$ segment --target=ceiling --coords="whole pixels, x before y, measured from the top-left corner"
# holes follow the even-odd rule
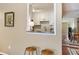
[[[79,18],[79,3],[64,3],[62,4],[63,8],[62,7],[63,11],[63,17],[67,17],[74,18]]]
[[[52,9],[53,11],[53,4],[51,3],[33,3],[32,6],[32,8],[42,10],[51,10]]]

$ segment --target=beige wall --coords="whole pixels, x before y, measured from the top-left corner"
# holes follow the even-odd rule
[[[61,42],[62,42],[61,35],[61,4],[57,4],[56,6],[57,8],[56,12],[57,10],[56,14],[57,12],[56,19],[57,19],[56,22],[56,32],[57,30],[56,35],[49,35],[35,34],[27,33],[26,30],[26,18],[27,20],[26,16],[26,12],[27,8],[26,10],[26,4],[0,4],[0,51],[7,52],[5,53],[12,54],[23,54],[24,53],[24,49],[28,46],[36,46],[41,48],[39,49],[48,48],[53,49],[55,52],[55,54],[61,54],[62,47]],[[15,12],[15,26],[13,27],[4,27],[4,12],[9,12],[7,11],[11,11]]]

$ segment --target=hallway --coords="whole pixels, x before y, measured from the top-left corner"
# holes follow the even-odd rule
[[[79,55],[79,15],[78,17],[79,13],[79,4],[71,3],[72,4],[68,3],[63,3],[62,6],[63,6],[62,10],[63,10],[62,25],[62,54],[65,55]]]

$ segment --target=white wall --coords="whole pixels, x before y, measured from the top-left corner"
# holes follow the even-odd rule
[[[62,39],[64,43],[66,40],[70,40],[68,38],[68,22],[62,22]]]
[[[64,21],[68,23],[68,27],[72,27],[72,29],[76,28],[77,30],[77,19],[75,18],[63,18],[63,22]]]
[[[24,49],[29,46],[36,46],[41,48],[41,49],[45,48],[49,48],[54,50],[55,54],[61,54],[62,47],[61,42],[62,44],[61,40],[62,42],[61,35],[61,4],[58,4],[56,5],[57,9],[57,11],[56,9],[57,13],[56,18],[57,19],[56,23],[57,21],[56,25],[57,23],[56,32],[57,30],[56,35],[52,36],[54,35],[47,35],[33,34],[29,33],[29,35],[26,31],[26,12],[27,8],[26,10],[26,4],[0,4],[0,51],[7,52],[5,53],[12,54],[23,54],[24,53]],[[7,11],[11,11],[15,12],[15,26],[13,27],[4,27],[4,12],[9,12]]]
[[[77,31],[77,19],[73,18],[63,18],[62,27],[62,37],[63,39],[68,40],[68,27],[72,27],[73,30],[75,27],[75,31]]]

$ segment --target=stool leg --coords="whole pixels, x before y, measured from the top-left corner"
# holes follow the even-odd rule
[[[24,56],[26,53],[26,49],[24,52]]]
[[[37,50],[36,51],[36,55],[38,55]]]
[[[33,52],[32,50],[32,54],[33,56]]]
[[[30,56],[30,52],[29,50],[29,54]]]

